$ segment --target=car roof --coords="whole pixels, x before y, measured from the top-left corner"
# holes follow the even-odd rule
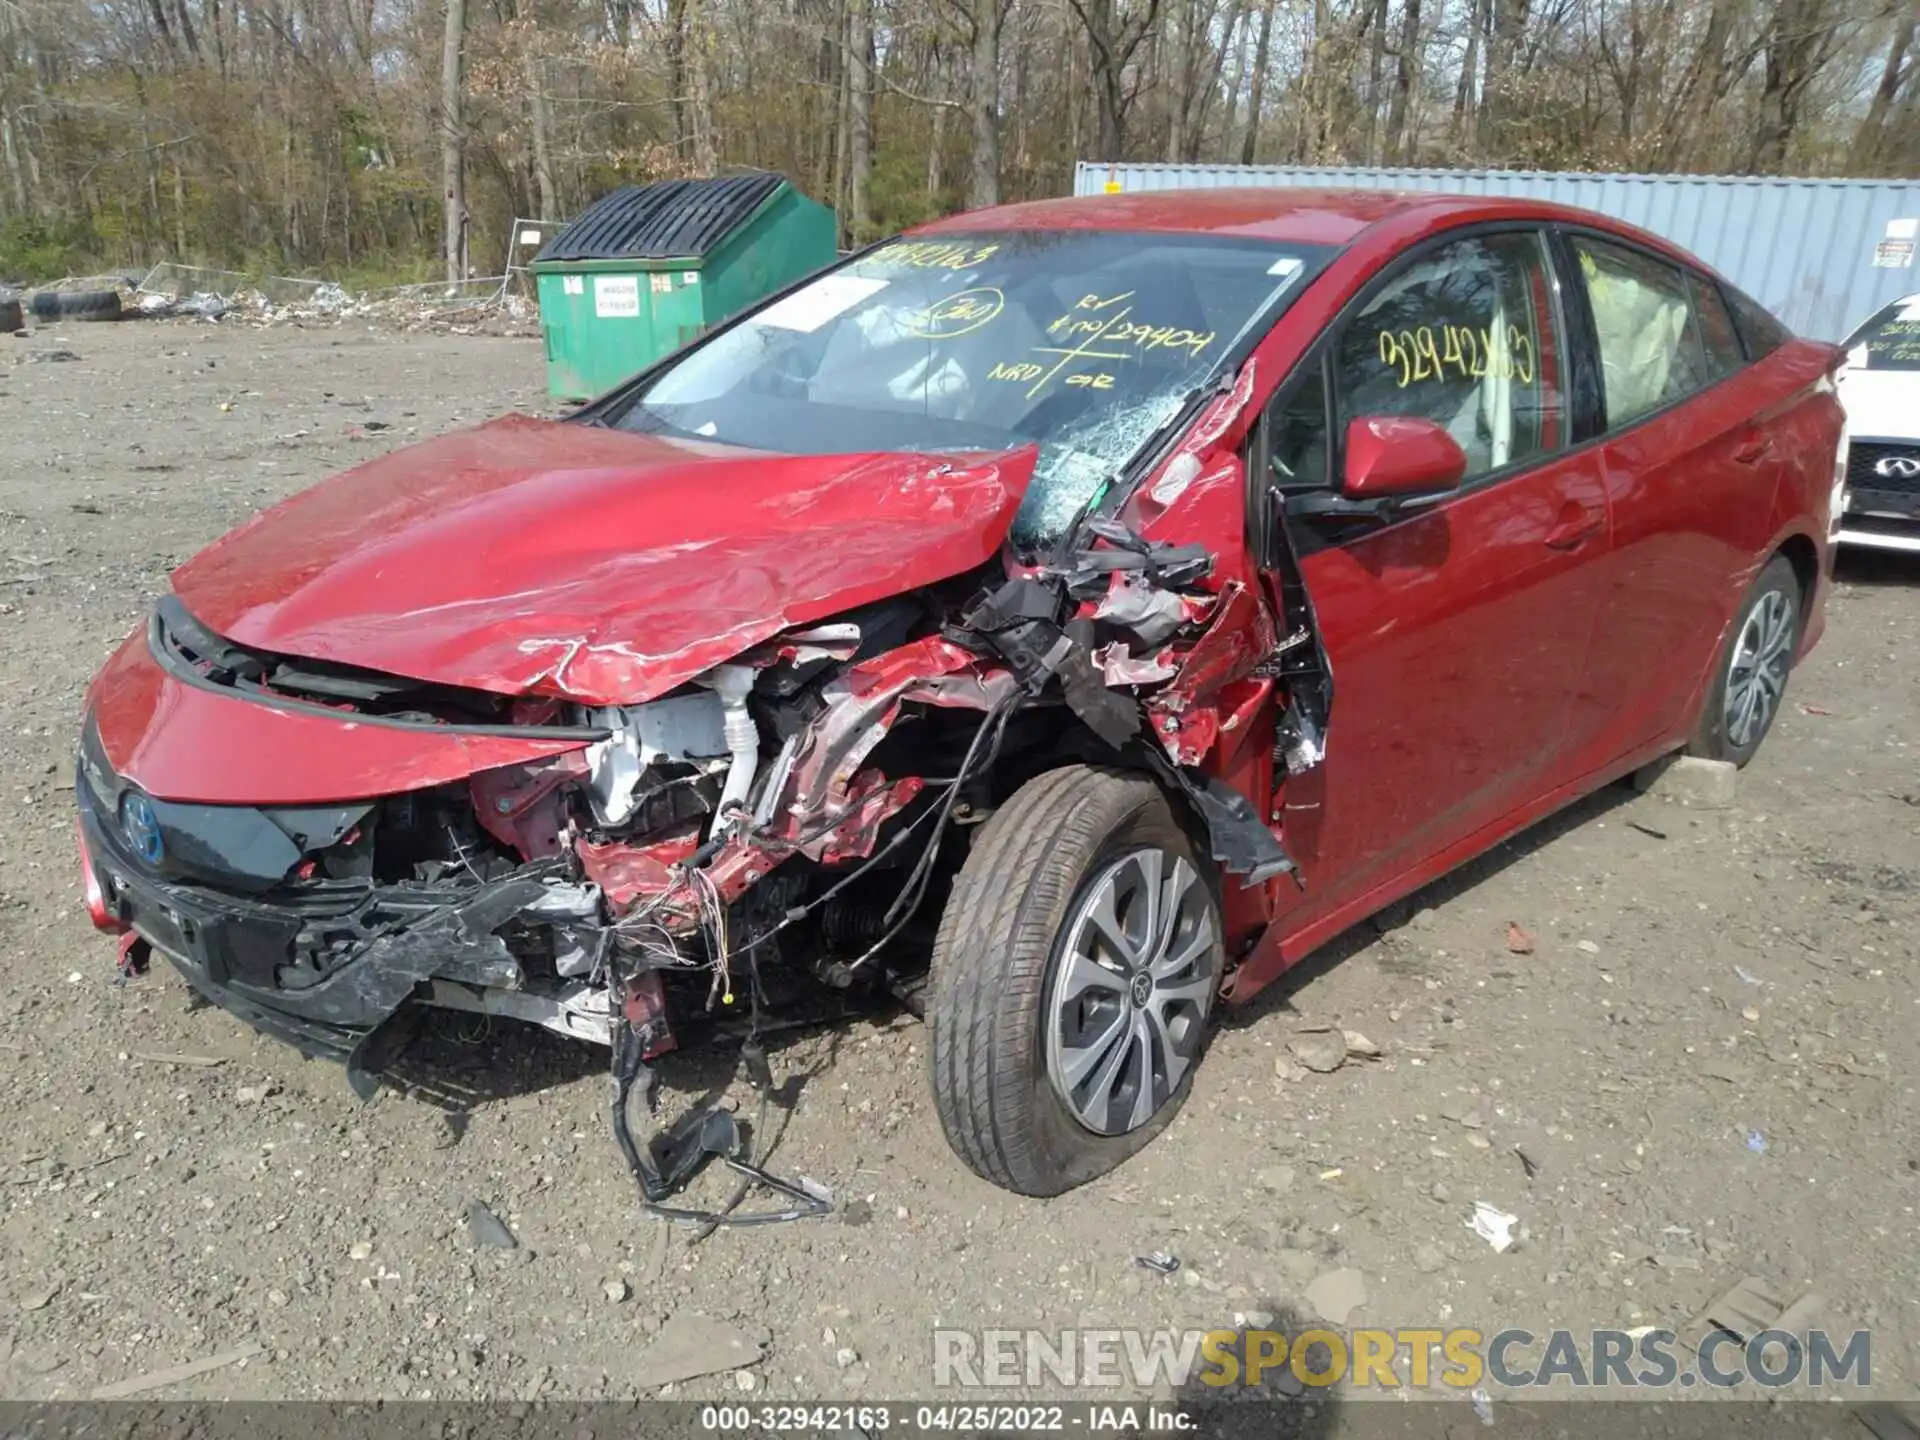
[[[1441,192],[1277,186],[1273,187],[1205,187],[1047,199],[963,212],[913,229],[912,234],[960,233],[999,229],[1135,231],[1229,236],[1301,244],[1344,246],[1371,227],[1385,221],[1418,214],[1437,225],[1488,220],[1556,220],[1593,226],[1650,244],[1680,259],[1683,255],[1668,243],[1603,215],[1553,203],[1505,196],[1476,196]]]

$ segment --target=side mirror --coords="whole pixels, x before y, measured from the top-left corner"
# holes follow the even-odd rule
[[[1457,441],[1436,421],[1419,417],[1365,416],[1350,421],[1345,434],[1342,494],[1352,500],[1401,501],[1444,494],[1458,487],[1465,475],[1469,460]]]

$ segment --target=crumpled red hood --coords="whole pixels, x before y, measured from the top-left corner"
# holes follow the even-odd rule
[[[176,570],[172,582],[189,611],[216,632],[250,647],[501,693],[560,695],[591,705],[648,701],[783,629],[966,572],[990,559],[1003,541],[1034,470],[1034,450],[981,459],[898,454],[786,456],[627,434],[608,429],[512,416],[374,459],[265,511]]]

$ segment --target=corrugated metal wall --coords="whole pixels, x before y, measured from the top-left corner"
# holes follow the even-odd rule
[[[1920,269],[1875,266],[1876,246],[1889,236],[1889,222],[1920,220],[1920,181],[1821,180],[1535,172],[1137,164],[1111,165],[1081,162],[1076,169],[1075,194],[1101,194],[1112,181],[1125,191],[1232,186],[1333,186],[1523,196],[1587,208],[1643,227],[1692,252],[1770,309],[1800,334],[1836,341],[1879,306],[1920,289]]]

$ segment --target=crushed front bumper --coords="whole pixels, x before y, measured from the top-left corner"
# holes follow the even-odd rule
[[[310,1055],[351,1063],[369,1037],[410,1000],[447,984],[480,992],[522,989],[523,969],[496,931],[537,904],[563,870],[560,860],[534,862],[489,882],[373,888],[354,895],[256,898],[162,877],[135,857],[112,811],[90,784],[84,766],[76,782],[83,856],[108,926],[137,934],[170,961],[197,992],[216,1005]]]

